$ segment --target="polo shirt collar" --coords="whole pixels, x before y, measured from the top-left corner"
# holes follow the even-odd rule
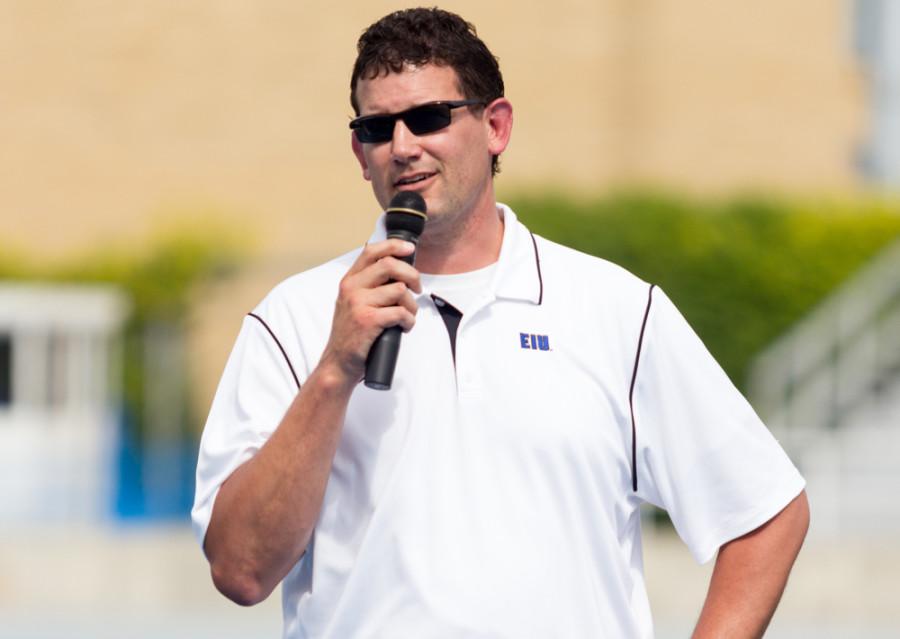
[[[498,298],[531,302],[535,304],[541,304],[543,295],[543,285],[540,268],[540,260],[536,242],[532,234],[517,218],[514,212],[506,204],[496,203],[504,218],[504,228],[501,249],[492,283],[493,294]],[[385,217],[382,213],[368,242],[376,242],[386,239]]]
[[[536,240],[532,234],[517,218],[514,212],[506,204],[497,203],[504,217],[504,232],[497,270],[494,279],[494,293],[499,298],[527,301],[537,304],[541,303],[543,295],[543,284],[540,269],[540,260]]]

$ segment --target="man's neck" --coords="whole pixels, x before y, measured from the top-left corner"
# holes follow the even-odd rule
[[[419,243],[416,259],[416,267],[420,272],[432,274],[452,274],[473,271],[489,265],[497,261],[502,243],[504,226],[504,222],[496,203],[491,200],[489,208],[485,207],[480,213],[469,216],[461,227],[449,229],[444,233],[428,233],[427,225]]]

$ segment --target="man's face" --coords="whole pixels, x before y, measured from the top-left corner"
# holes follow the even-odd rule
[[[493,205],[491,166],[491,153],[499,154],[505,148],[508,133],[499,146],[490,109],[461,107],[451,110],[452,117],[450,125],[437,131],[420,135],[413,134],[402,120],[397,119],[391,140],[383,143],[361,143],[353,136],[353,149],[362,168],[365,179],[370,180],[377,200],[384,209],[399,190],[418,191],[426,201],[429,219],[428,230],[430,235],[437,236],[440,227],[456,226],[486,201]],[[407,66],[404,71],[360,80],[357,85],[356,94],[361,116],[398,113],[427,102],[465,99],[459,87],[457,73],[451,67],[428,64],[420,67]]]

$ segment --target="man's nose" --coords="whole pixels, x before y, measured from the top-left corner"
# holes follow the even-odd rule
[[[391,156],[394,161],[404,163],[421,155],[420,137],[411,132],[402,119],[397,119],[394,127],[393,136],[391,142]]]

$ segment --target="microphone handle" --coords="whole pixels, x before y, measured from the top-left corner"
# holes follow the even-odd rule
[[[364,383],[367,387],[377,390],[390,390],[396,366],[403,329],[399,326],[393,326],[385,329],[374,341],[367,356]],[[409,241],[416,245],[419,237],[405,230],[398,230],[388,233],[389,240],[395,238]],[[397,258],[411,265],[415,264],[415,251],[410,255]]]

